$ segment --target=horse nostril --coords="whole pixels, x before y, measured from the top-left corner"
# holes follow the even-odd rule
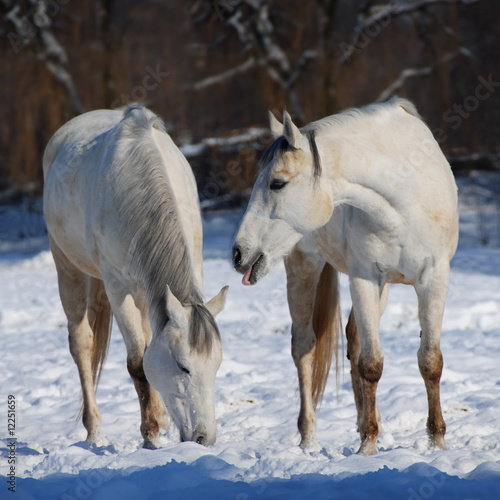
[[[233,249],[233,262],[235,266],[237,266],[241,265],[241,261],[242,257],[240,249],[236,246],[234,246]]]

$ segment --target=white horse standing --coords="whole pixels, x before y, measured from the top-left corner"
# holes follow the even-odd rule
[[[47,146],[44,157],[44,212],[57,271],[61,301],[68,320],[70,350],[78,368],[83,392],[83,423],[88,432],[87,442],[94,443],[100,439],[100,416],[95,397],[95,390],[107,350],[113,314],[116,319],[127,348],[127,366],[138,394],[141,410],[141,430],[145,447],[154,448],[161,427],[165,426],[165,408],[158,394],[150,385],[158,389],[183,439],[207,445],[215,442],[214,384],[222,353],[218,329],[213,318],[224,306],[227,287],[204,306],[202,299],[202,227],[196,185],[189,165],[165,131],[162,123],[152,112],[135,104],[123,112],[106,110],[90,112],[73,119],[58,130]]]
[[[384,308],[390,283],[412,284],[418,297],[421,343],[418,353],[418,364],[428,395],[428,434],[433,445],[444,447],[445,423],[441,413],[439,387],[443,364],[440,346],[440,332],[448,286],[449,264],[458,244],[457,190],[449,165],[432,135],[410,101],[396,98],[388,102],[351,110],[314,122],[299,130],[285,111],[283,126],[271,114],[271,129],[276,139],[263,156],[262,169],[254,186],[251,199],[234,241],[233,262],[236,269],[244,274],[243,284],[255,284],[277,260],[286,255],[288,299],[292,320],[292,354],[298,370],[301,404],[298,424],[302,447],[316,446],[315,406],[323,393],[340,324],[336,270],[348,274],[353,305],[346,332],[361,442],[360,454],[375,454],[379,417],[376,405],[376,388],[382,373],[383,357],[379,339],[379,321]]]

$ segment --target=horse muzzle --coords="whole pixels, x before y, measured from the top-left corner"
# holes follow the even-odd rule
[[[204,426],[200,426],[190,433],[181,432],[181,441],[184,442],[188,441],[192,441],[204,446],[209,446],[215,443],[216,439],[216,432],[209,432]]]
[[[250,285],[254,285],[263,275],[267,274],[266,267],[267,269],[265,256],[261,253],[257,253],[257,255],[246,262],[243,257],[242,252],[238,245],[233,246],[233,265],[235,270],[243,274],[242,283],[247,286]]]

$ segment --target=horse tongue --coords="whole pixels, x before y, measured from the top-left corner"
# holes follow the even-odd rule
[[[251,285],[250,278],[253,269],[253,265],[252,267],[250,267],[243,277],[242,280],[243,285],[247,286]]]

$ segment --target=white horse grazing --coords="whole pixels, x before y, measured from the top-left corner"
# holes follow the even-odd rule
[[[347,328],[348,349],[361,441],[360,454],[375,454],[379,419],[376,403],[376,388],[382,373],[383,357],[379,339],[379,320],[384,309],[389,283],[412,284],[418,297],[421,343],[418,353],[418,364],[428,395],[428,433],[432,444],[444,447],[445,424],[441,413],[439,387],[443,363],[440,348],[440,331],[448,285],[449,263],[456,249],[458,236],[457,191],[450,167],[431,133],[409,101],[396,98],[386,103],[350,110],[312,123],[299,130],[285,112],[283,126],[271,115],[271,129],[276,138],[262,158],[262,169],[254,186],[251,199],[234,241],[233,262],[236,269],[244,274],[243,284],[254,284],[263,277],[277,260],[286,255],[288,299],[292,320],[292,352],[299,376],[301,403],[298,425],[304,447],[315,446],[315,406],[323,393],[340,325],[336,270],[348,274],[353,305]]]
[[[127,348],[127,366],[138,394],[141,410],[141,431],[146,449],[155,447],[160,428],[165,426],[165,410],[159,392],[180,432],[181,438],[207,445],[215,442],[214,381],[222,356],[221,343],[214,317],[224,306],[227,287],[204,306],[202,299],[202,228],[196,185],[188,163],[167,134],[159,118],[145,108],[134,104],[123,112],[106,110],[90,112],[73,119],[58,130],[47,146],[44,157],[44,212],[57,271],[61,299],[68,322],[70,350],[78,368],[83,392],[83,423],[88,432],[87,442],[94,443],[100,439],[100,416],[95,397],[95,391],[107,349],[113,314],[116,319]]]

